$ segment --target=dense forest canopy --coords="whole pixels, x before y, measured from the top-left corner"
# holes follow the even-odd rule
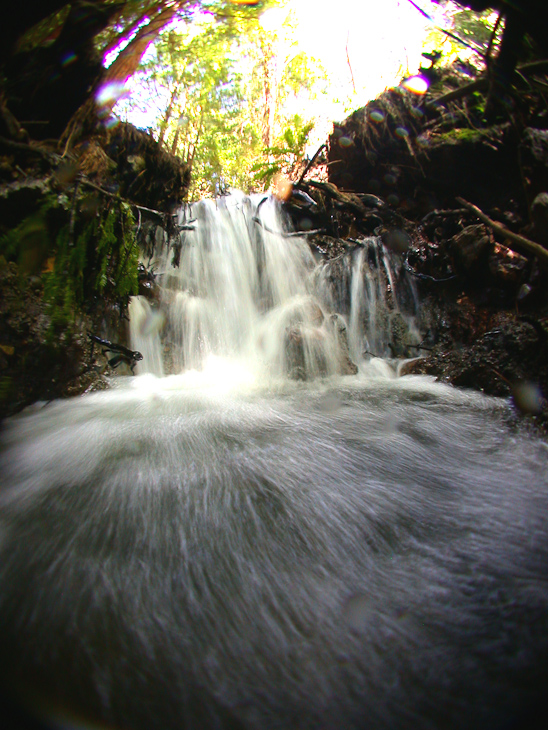
[[[231,186],[255,189],[267,187],[276,172],[294,173],[299,167],[318,116],[315,103],[320,97],[342,92],[329,86],[328,73],[319,59],[301,50],[297,44],[295,15],[290,12],[279,26],[270,29],[263,19],[268,8],[287,4],[270,0],[104,0],[44,0],[13,7],[0,29],[0,61],[4,70],[0,102],[0,132],[8,137],[74,140],[79,135],[91,132],[98,121],[106,121],[118,102],[117,112],[130,118],[137,107],[158,105],[154,118],[148,108],[149,127],[164,149],[180,156],[193,171],[193,196],[218,193]],[[539,44],[546,43],[540,29],[547,13],[544,3],[537,0],[454,3],[440,0],[423,4],[402,0],[402,4],[431,19],[429,35],[425,40],[425,50],[448,62],[475,50],[472,60],[481,70],[484,54],[494,56],[504,31],[506,39],[494,70],[504,81],[511,74],[522,48],[523,33],[528,30]],[[127,81],[140,91],[127,98]],[[348,70],[354,82],[352,64],[347,47]],[[436,5],[444,11],[442,16],[431,17]],[[372,4],[371,25],[375,25],[375,10]],[[401,66],[401,75],[414,70]],[[435,18],[447,27],[440,30]]]

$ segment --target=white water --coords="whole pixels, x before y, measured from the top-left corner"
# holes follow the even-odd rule
[[[361,355],[364,349],[388,348],[388,323],[412,317],[414,304],[393,261],[388,275],[377,244],[318,270],[303,241],[275,236],[251,221],[257,207],[242,197],[238,214],[229,206],[218,219],[210,202],[197,213],[204,228],[188,233],[179,271],[160,263],[164,291],[158,308],[136,299],[132,307],[134,344],[143,354],[147,374],[116,379],[113,390],[53,403],[12,419],[4,427],[0,466],[0,679],[3,687],[69,727],[76,717],[121,730],[370,730],[519,728],[544,700],[548,657],[548,449],[543,441],[521,430],[508,403],[414,377],[398,378],[386,361]],[[342,360],[338,313],[347,318],[351,355],[361,367],[357,375],[338,375]],[[287,330],[300,333],[306,382],[293,379],[287,352]],[[265,203],[260,210],[262,222],[275,231],[279,221]],[[379,282],[391,278],[391,293],[382,293]],[[344,264],[344,277],[334,278],[334,267]]]
[[[233,195],[216,201],[207,200],[179,212],[179,224],[184,225],[192,217],[194,230],[181,232],[179,266],[172,266],[173,249],[168,246],[158,252],[154,266],[161,289],[160,300],[155,308],[142,298],[135,299],[130,306],[132,347],[144,354],[136,372],[160,375],[207,368],[211,358],[221,358],[234,365],[238,363],[263,382],[288,376],[300,379],[348,373],[348,346],[352,361],[364,368],[369,355],[390,355],[397,323],[415,345],[420,341],[413,318],[417,303],[412,281],[402,282],[415,295],[410,312],[402,312],[398,299],[399,279],[403,278],[401,263],[378,242],[368,239],[355,256],[324,265],[316,262],[305,240],[287,235],[279,204],[273,199]],[[332,282],[334,275],[347,291],[337,291]]]

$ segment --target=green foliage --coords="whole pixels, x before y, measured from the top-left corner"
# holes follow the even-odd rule
[[[41,207],[0,239],[0,245],[7,259],[17,261],[22,273],[41,273],[44,281],[44,297],[49,306],[53,326],[64,326],[72,321],[77,310],[93,297],[100,296],[123,301],[138,291],[138,249],[135,238],[135,219],[130,206],[120,201],[111,201],[103,207],[99,206],[92,218],[78,214],[75,200],[69,204],[67,198],[48,195]]]
[[[276,174],[282,173],[290,177],[299,161],[303,159],[307,142],[314,125],[312,121],[306,122],[296,113],[291,121],[291,125],[285,129],[276,144],[266,149],[267,159],[255,163],[251,169],[256,180],[262,182],[267,188]]]
[[[0,401],[7,401],[12,396],[13,386],[13,379],[8,376],[2,376],[0,379]]]
[[[115,288],[117,296],[123,298],[138,294],[138,274],[139,252],[135,237],[135,220],[131,206],[125,203],[120,203],[120,211],[119,222],[121,230],[121,239],[118,251],[118,259],[116,271]]]
[[[483,137],[487,137],[490,133],[485,130],[477,130],[464,127],[465,128],[457,128],[439,135],[439,139],[443,141],[456,144],[458,143],[467,142],[471,143],[479,141]]]
[[[0,250],[7,260],[16,260],[21,270],[25,273],[35,273],[40,271],[52,248],[49,219],[52,210],[61,206],[61,200],[51,195],[46,197],[40,206],[29,216],[23,219],[20,223],[0,237]]]
[[[424,45],[424,51],[440,51],[442,55],[439,64],[446,67],[458,59],[469,61],[478,68],[483,68],[483,55],[487,50],[493,34],[498,15],[491,10],[479,13],[452,3],[448,3],[445,9],[446,25],[454,34],[476,48],[476,53],[435,28],[430,31]],[[503,26],[501,25],[497,31],[493,46],[495,49],[500,40]]]
[[[70,11],[70,4],[67,4],[58,11],[46,17],[41,21],[27,30],[19,40],[18,47],[18,51],[31,51],[42,45],[46,45],[51,42],[55,35],[59,33],[67,18]]]
[[[273,166],[285,169],[292,164],[300,145],[300,155],[304,155],[304,147],[295,140],[280,140],[285,130],[293,126],[295,102],[303,108],[309,98],[325,85],[325,74],[322,68],[308,56],[297,52],[290,25],[282,31],[268,33],[258,24],[257,9],[241,8],[241,12],[221,14],[196,13],[193,24],[168,30],[160,36],[135,82],[141,90],[118,107],[118,112],[130,116],[138,107],[138,98],[144,101],[143,112],[149,111],[151,104],[157,104],[157,120],[153,131],[160,143],[190,164],[192,169],[191,198],[219,194],[232,186],[249,191],[263,188],[275,172]],[[314,126],[310,118],[300,124]],[[275,147],[283,149],[279,154],[272,151]],[[289,102],[294,105],[289,113]]]
[[[124,300],[138,292],[137,266],[138,262],[138,249],[135,239],[135,220],[130,206],[126,203],[114,201],[91,220],[79,227],[79,231],[71,236],[71,224],[64,225],[58,232],[55,249],[55,261],[52,271],[45,274],[44,296],[52,305],[52,320],[54,324],[65,324],[72,319],[75,307],[82,306],[87,299],[99,295]]]

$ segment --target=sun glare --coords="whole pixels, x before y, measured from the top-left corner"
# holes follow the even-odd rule
[[[313,112],[318,120],[311,145],[324,141],[333,122],[340,121],[352,111],[364,105],[387,88],[398,84],[403,77],[416,75],[422,60],[421,54],[429,23],[408,0],[385,0],[381,3],[376,0],[334,0],[322,3],[320,13],[317,0],[290,0],[285,5],[265,11],[260,20],[262,27],[269,32],[277,32],[291,13],[294,19],[294,37],[300,49],[320,62],[328,77],[329,91],[315,102]],[[432,15],[436,6],[428,0],[422,0],[422,7]],[[412,90],[424,94],[422,82],[417,80]],[[309,104],[307,111],[312,111]]]
[[[381,3],[376,0],[333,0],[322,5],[322,12],[318,12],[318,0],[290,0],[286,8],[293,8],[297,18],[297,39],[301,48],[319,60],[333,79],[333,90],[339,99],[346,97],[362,105],[389,86],[396,84],[403,75],[417,73],[421,60],[421,52],[427,28],[427,20],[406,0],[385,0]],[[428,11],[432,3],[423,0]]]

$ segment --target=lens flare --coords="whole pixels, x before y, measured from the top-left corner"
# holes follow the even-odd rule
[[[426,93],[428,89],[428,82],[423,76],[417,75],[408,78],[403,81],[401,85],[407,90],[413,93],[418,95],[422,95]]]
[[[65,68],[75,62],[78,58],[78,56],[74,53],[73,52],[69,52],[63,57],[61,61],[61,65]]]
[[[291,181],[285,176],[281,174],[278,174],[274,176],[272,183],[272,194],[278,199],[282,201],[287,201],[291,197],[293,186]]]
[[[116,82],[108,82],[101,87],[96,94],[96,101],[99,106],[103,107],[108,106],[112,106],[124,96],[127,92],[127,88],[124,83]]]

